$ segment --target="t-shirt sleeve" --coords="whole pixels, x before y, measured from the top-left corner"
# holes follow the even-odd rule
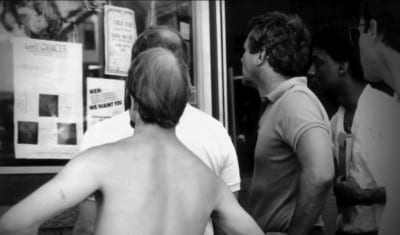
[[[224,146],[225,161],[221,172],[221,177],[231,190],[233,192],[239,191],[240,189],[240,185],[241,181],[238,160],[236,152],[236,151],[228,134],[226,133],[224,137],[224,142],[223,140]]]
[[[308,130],[312,128],[323,128],[330,136],[330,125],[325,111],[317,99],[306,92],[301,90],[295,90],[297,91],[292,91],[285,95],[279,102],[281,102],[279,112],[280,112],[277,127],[277,131],[284,141],[294,149],[294,151],[297,151],[297,145],[302,135]]]
[[[338,155],[339,149],[339,144],[337,138],[339,131],[339,111],[340,113],[339,109],[333,116],[330,121],[331,133],[331,144],[332,152],[334,159],[334,161],[335,171],[337,175],[339,171],[338,160],[339,156]]]
[[[128,137],[132,135],[134,130],[131,127],[129,123],[130,119],[128,111],[120,114],[109,119],[104,120],[95,124],[87,129],[83,136],[82,140],[80,144],[80,152],[90,148],[101,145],[117,141]]]
[[[81,143],[79,147],[80,151],[81,152],[90,148],[91,147],[93,147],[93,144],[91,144],[91,140],[93,139],[91,132],[92,134],[92,131],[88,129],[84,134],[82,138],[82,139]]]
[[[207,133],[210,135],[207,139],[212,140],[207,146],[210,158],[213,171],[217,174],[230,189],[233,192],[239,191],[241,187],[241,181],[238,160],[236,150],[228,133],[224,126],[216,120],[212,120],[212,122],[209,122],[209,126],[213,131]]]
[[[80,151],[83,151],[93,147],[101,145],[110,142],[106,140],[107,135],[104,133],[107,133],[107,130],[103,127],[102,123],[97,123],[97,124],[91,127],[84,133],[80,146]]]
[[[339,111],[335,113],[331,119],[330,123],[331,131],[332,147],[332,151],[335,161],[337,161],[338,156],[338,147],[339,143],[337,143],[337,138],[339,131],[340,133],[339,126]]]

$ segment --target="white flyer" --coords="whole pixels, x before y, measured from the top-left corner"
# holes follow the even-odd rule
[[[78,146],[83,133],[82,50],[82,44],[70,43],[24,38],[13,38],[12,43],[14,94],[14,132],[15,158],[40,159],[68,159],[74,156],[78,151]]]
[[[137,34],[135,19],[135,13],[130,9],[107,5],[103,8],[105,12],[104,17],[105,55],[105,74],[120,76],[127,76],[131,59],[131,49],[135,40],[136,40]]]
[[[93,78],[87,77],[87,100],[86,104],[87,116],[87,120],[88,128],[98,122],[112,117],[123,112],[124,112],[125,80],[110,79],[98,78]]]

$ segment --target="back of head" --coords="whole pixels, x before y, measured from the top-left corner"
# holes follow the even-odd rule
[[[358,45],[350,43],[349,30],[349,26],[344,24],[343,25],[335,24],[334,25],[330,24],[331,25],[325,25],[315,28],[312,44],[314,48],[318,48],[323,50],[335,61],[339,63],[344,62],[349,62],[349,72],[352,78],[356,81],[364,81],[362,68],[361,65],[358,47]]]
[[[137,55],[133,61],[128,75],[127,88],[128,92],[134,99],[138,106],[138,111],[141,118],[145,123],[156,124],[164,128],[172,128],[177,124],[182,114],[188,99],[188,78],[189,74],[186,64],[174,56],[174,54],[168,50],[161,48],[151,48]]]
[[[383,35],[383,42],[388,46],[400,52],[400,1],[396,0],[365,0],[361,2],[360,17],[364,19],[366,24],[364,28],[368,30],[370,26],[370,20],[373,19],[377,20],[378,25],[377,29],[379,34]]]
[[[132,48],[131,55],[131,60],[134,60],[139,54],[148,49],[159,47],[164,48],[169,50],[180,60],[188,64],[190,60],[189,51],[185,41],[181,35],[173,29],[167,26],[151,26],[139,35],[134,44]],[[129,97],[125,97],[125,109],[129,109],[130,105],[130,101]],[[189,81],[188,79],[188,84],[190,84]],[[189,79],[189,77],[186,78]]]
[[[190,59],[186,43],[180,34],[167,26],[152,26],[147,28],[143,33],[139,35],[134,44],[132,50],[131,56],[132,60],[138,55],[142,52],[148,49],[156,47],[161,47],[169,50],[174,53],[176,57],[177,57],[183,61],[188,64]]]
[[[309,31],[297,15],[289,15],[278,12],[273,12],[255,17],[250,21],[250,26],[252,29],[248,38],[250,53],[256,53],[265,50],[266,57],[269,64],[274,70],[276,72],[284,76],[289,77],[304,75],[307,67],[310,56],[310,49],[311,39]]]

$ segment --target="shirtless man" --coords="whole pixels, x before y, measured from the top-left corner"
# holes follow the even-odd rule
[[[223,125],[217,120],[188,103],[175,129],[178,139],[198,157],[217,175],[225,182],[237,198],[240,187],[240,175],[237,155],[231,139]],[[138,36],[132,48],[131,60],[145,50],[155,47],[161,47],[170,50],[180,59],[190,65],[190,54],[185,41],[178,32],[167,26],[160,25],[158,26],[150,26]],[[80,151],[96,146],[117,141],[118,140],[132,136],[134,133],[134,128],[130,125],[129,106],[129,99],[126,98],[127,110],[109,119],[100,122],[86,130],[80,146]],[[95,200],[91,197],[79,204],[79,211],[72,234],[73,235],[92,235],[96,222],[96,212],[97,208]],[[210,235],[217,234],[210,221],[205,231],[204,235]]]
[[[127,87],[131,101],[130,112],[131,119],[136,123],[135,135],[117,142],[90,149],[81,153],[69,162],[57,176],[8,211],[0,220],[0,234],[28,234],[36,232],[40,224],[62,211],[75,205],[96,191],[99,205],[95,234],[118,235],[135,234],[148,235],[152,234],[171,235],[203,234],[209,217],[215,214],[216,222],[229,234],[263,234],[254,221],[240,206],[227,186],[189,150],[175,136],[175,127],[185,107],[188,96],[188,69],[170,51],[160,48],[154,48],[143,52],[132,62]]]

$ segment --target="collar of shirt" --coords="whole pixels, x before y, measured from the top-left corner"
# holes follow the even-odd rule
[[[307,86],[307,78],[305,77],[293,77],[283,82],[271,92],[267,95],[266,96],[271,103],[273,103],[277,100],[287,91],[293,87],[298,85],[303,86]]]
[[[266,97],[262,97],[261,100],[259,111],[258,115],[258,119],[260,119],[265,110],[270,102],[268,98]]]

